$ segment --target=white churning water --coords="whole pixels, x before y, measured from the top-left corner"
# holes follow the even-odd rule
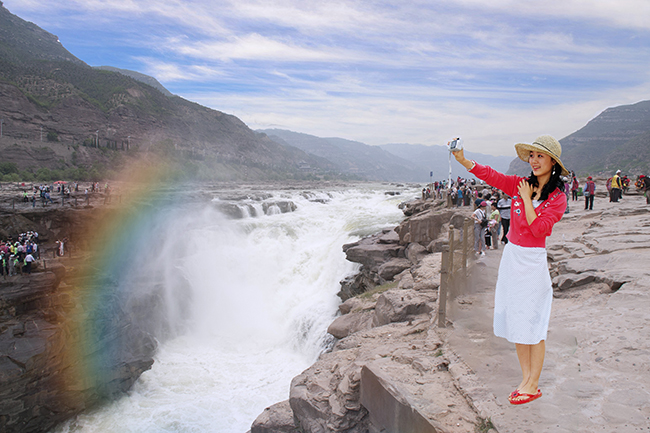
[[[208,432],[245,433],[265,407],[288,398],[290,380],[313,363],[330,342],[326,329],[337,314],[339,281],[356,271],[358,265],[346,261],[341,245],[399,223],[403,216],[397,204],[418,195],[417,189],[403,189],[400,196],[385,195],[386,187],[371,186],[337,191],[313,191],[309,194],[273,192],[273,200],[292,200],[297,206],[297,211],[280,214],[273,212],[236,220],[225,219],[211,203],[199,212],[176,213],[157,227],[159,246],[149,256],[149,265],[138,268],[141,281],[143,272],[156,277],[151,280],[164,294],[163,308],[167,328],[174,335],[161,343],[151,370],[144,373],[127,396],[95,411],[81,415],[57,428],[57,432],[135,433],[156,432]]]

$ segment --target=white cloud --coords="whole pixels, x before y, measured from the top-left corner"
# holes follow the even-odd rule
[[[605,107],[635,102],[650,92],[649,58],[650,2],[646,0],[490,0],[331,1],[313,0],[170,0],[163,2],[148,0],[65,0],[54,2],[43,0],[4,0],[8,9],[27,10],[65,31],[102,20],[102,28],[117,31],[109,41],[132,38],[123,45],[142,53],[130,57],[141,63],[145,72],[158,78],[173,92],[237,116],[253,127],[277,126],[322,136],[338,136],[375,144],[398,142],[441,143],[456,133],[484,148],[483,152],[511,154],[512,143],[548,132],[560,138],[576,130]],[[130,33],[119,33],[125,20],[131,23]],[[220,90],[212,94],[202,93],[208,86]],[[97,39],[97,51],[102,52],[104,40]]]
[[[349,31],[375,23],[379,18],[377,13],[381,8],[364,7],[362,2],[309,0],[299,1],[292,0],[284,1],[269,1],[265,0],[259,1],[240,1],[234,0],[231,5],[233,15],[243,18],[274,23],[289,28],[298,28],[309,32],[335,29]]]
[[[533,139],[542,134],[551,134],[560,139],[579,129],[607,107],[638,102],[638,94],[648,94],[650,85],[637,88],[630,88],[623,91],[594,93],[591,98],[561,103],[520,106],[493,106],[489,100],[479,103],[461,98],[442,98],[436,103],[402,97],[390,98],[360,96],[353,98],[344,98],[313,90],[299,91],[278,102],[276,95],[263,96],[220,93],[185,94],[187,98],[237,116],[254,129],[277,127],[320,136],[337,136],[376,145],[394,142],[404,142],[424,144],[444,144],[448,138],[457,135],[463,136],[468,149],[496,155],[513,155],[513,143]]]
[[[342,49],[325,47],[306,47],[290,42],[276,40],[254,33],[245,36],[231,38],[226,41],[193,42],[187,41],[171,41],[170,48],[180,54],[196,58],[225,61],[237,59],[256,60],[264,60],[276,62],[293,62],[297,61],[308,62],[321,61],[319,62],[349,60],[354,56]]]
[[[603,24],[625,28],[650,29],[650,3],[646,0],[547,0],[543,1],[529,0],[492,0],[488,2],[481,0],[455,0],[455,2],[469,7],[487,10],[493,10],[503,13],[530,18],[535,17],[554,17],[580,21],[590,20],[599,22]]]
[[[54,2],[47,0],[4,0],[5,6],[11,10],[30,11],[42,14],[43,18],[51,17],[50,25],[56,27],[66,27],[73,23],[83,26],[95,26],[100,22],[113,22],[118,26],[123,19],[164,19],[170,23],[196,29],[207,35],[226,35],[231,33],[222,26],[221,16],[214,13],[215,9],[213,2],[177,0],[156,1],[146,0],[65,0]]]
[[[156,77],[160,82],[189,81],[204,81],[218,77],[222,77],[226,75],[222,70],[202,65],[188,65],[162,61],[154,58],[144,57],[137,57],[134,59],[141,62],[144,66],[143,73]]]

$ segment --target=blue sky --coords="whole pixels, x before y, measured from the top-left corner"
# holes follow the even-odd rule
[[[375,145],[384,143],[443,144],[452,136],[460,135],[469,150],[498,155],[514,155],[513,144],[547,133],[560,139],[573,132],[608,107],[650,99],[650,0],[504,0],[388,1],[236,0],[230,1],[180,0],[3,0],[7,10],[57,35],[64,46],[77,57],[93,66],[107,65],[134,70],[156,77],[168,90],[185,98],[238,117],[252,128],[281,128],[326,137],[341,137]]]

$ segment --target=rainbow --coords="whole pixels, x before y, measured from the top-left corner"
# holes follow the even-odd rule
[[[150,368],[156,344],[152,337],[134,327],[125,308],[129,295],[129,288],[125,281],[126,277],[137,270],[134,265],[145,250],[142,245],[147,243],[142,235],[150,232],[147,228],[158,212],[163,195],[159,191],[170,181],[166,163],[150,161],[135,163],[120,172],[118,186],[112,194],[112,202],[94,212],[84,225],[81,237],[87,240],[78,266],[71,268],[59,290],[59,299],[64,300],[62,307],[65,319],[64,330],[53,348],[56,356],[62,356],[62,376],[60,382],[67,406],[78,412],[101,401],[114,398],[130,388],[142,371]]]

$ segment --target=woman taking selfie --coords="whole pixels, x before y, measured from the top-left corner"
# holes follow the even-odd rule
[[[508,396],[511,404],[524,404],[541,397],[542,393],[538,387],[545,354],[545,348],[553,293],[545,246],[546,238],[551,234],[554,224],[561,219],[568,204],[561,177],[569,173],[560,160],[561,144],[548,134],[537,138],[532,144],[518,143],[515,148],[520,159],[530,164],[532,172],[528,178],[500,173],[488,166],[481,165],[465,158],[463,150],[454,151],[455,159],[475,176],[490,185],[500,189],[512,197],[510,228],[499,268],[495,294],[494,331],[496,336],[502,337],[515,344],[523,378],[521,384]]]

